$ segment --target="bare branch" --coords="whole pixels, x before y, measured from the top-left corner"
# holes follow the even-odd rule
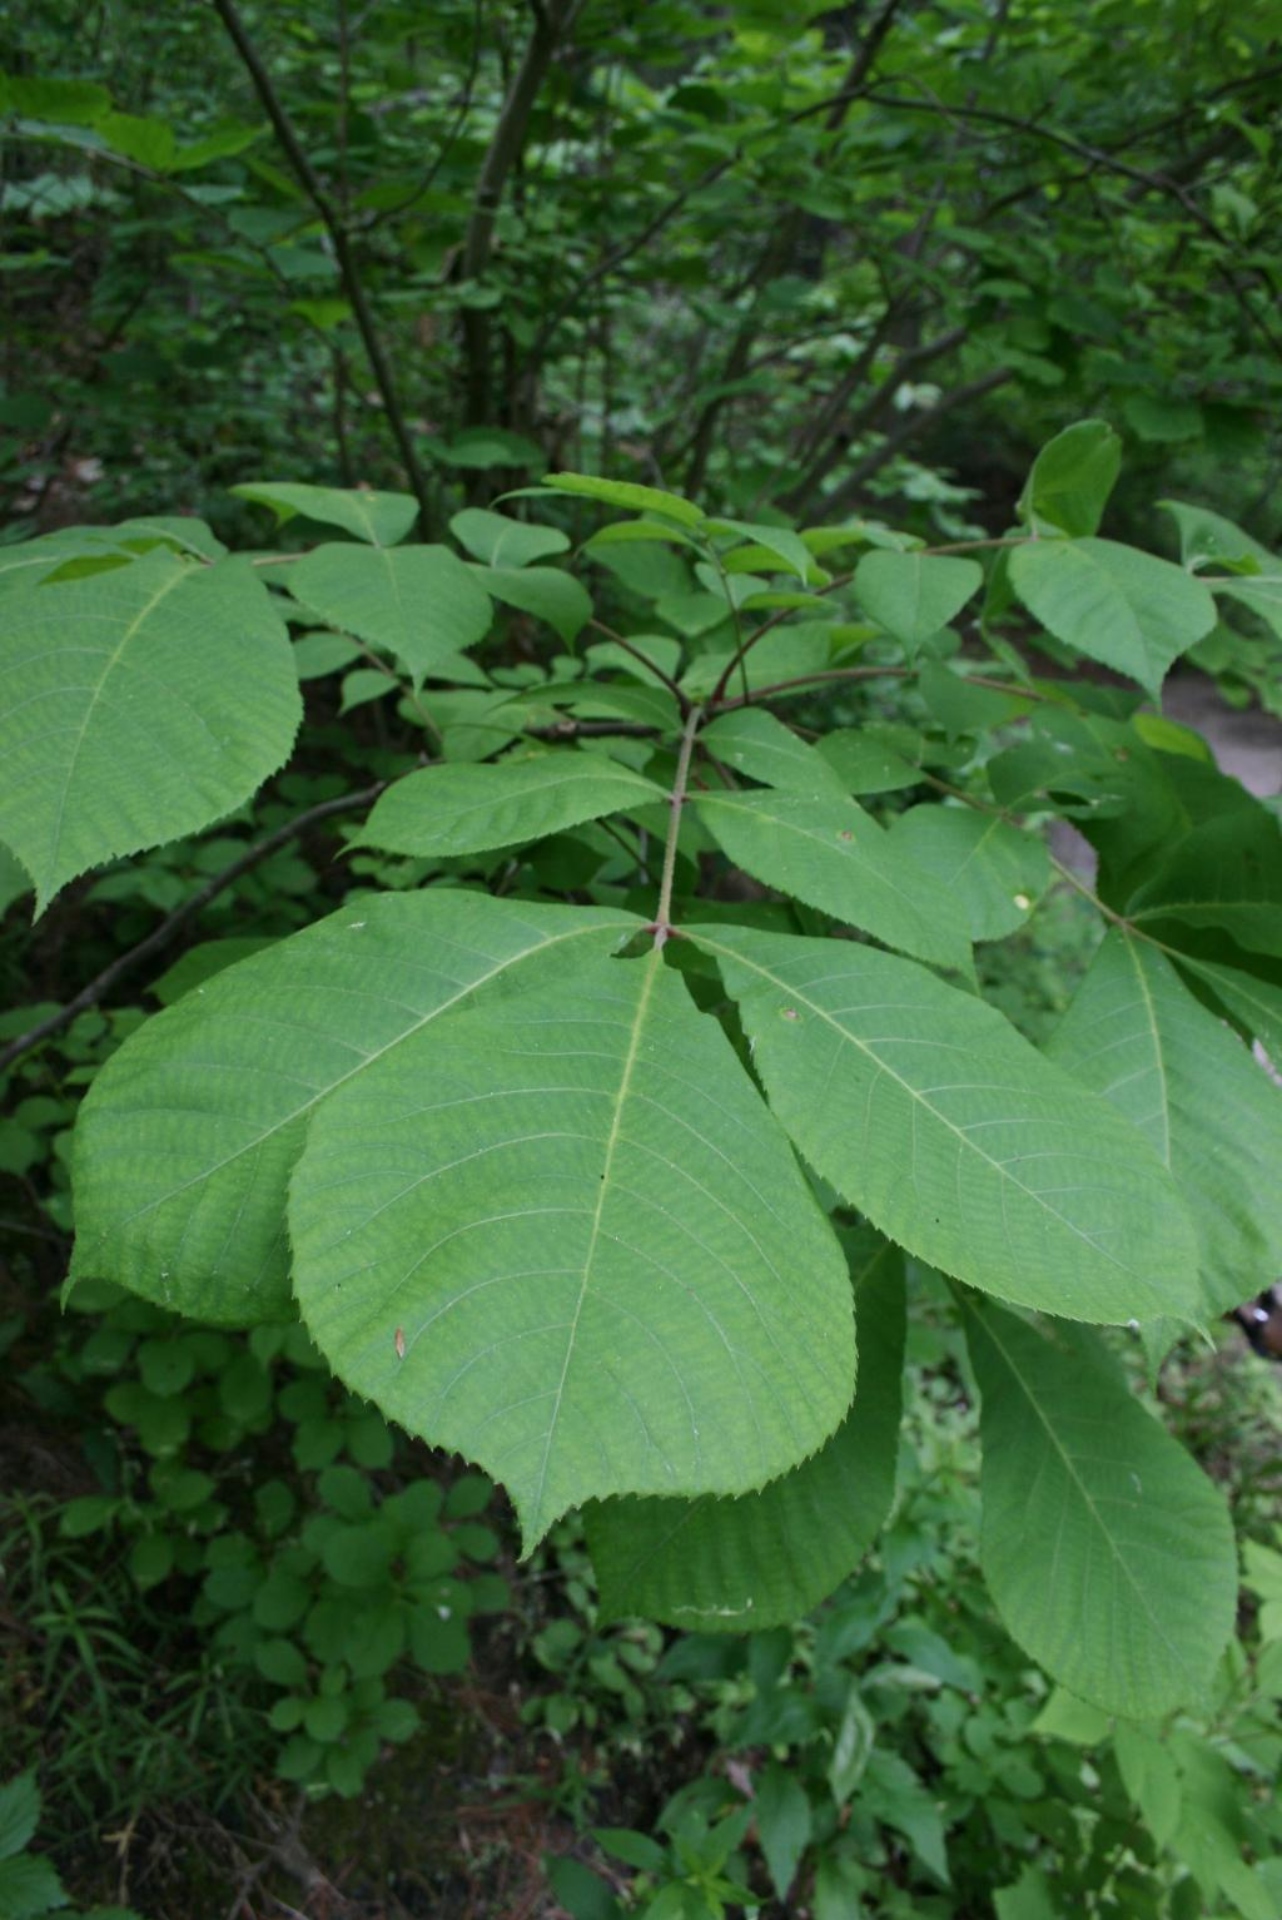
[[[381,781],[361,791],[322,802],[294,818],[253,845],[171,913],[139,943],[115,959],[62,1008],[0,1050],[1,1073],[45,1040],[65,1028],[82,1012],[97,1004],[116,982],[169,944],[211,901],[273,853],[324,819],[360,808],[376,799],[390,783]]]
[[[316,172],[235,5],[235,0],[210,0],[247,71],[278,140],[302,188],[330,238],[342,285],[350,305],[406,474],[419,505],[424,532],[428,531],[432,515],[432,502],[426,474],[420,462],[401,403],[391,364],[374,320],[349,231]]]

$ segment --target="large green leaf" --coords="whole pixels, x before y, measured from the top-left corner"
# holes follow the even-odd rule
[[[704,531],[713,535],[728,533],[739,535],[753,547],[761,549],[782,563],[784,568],[796,574],[800,581],[807,582],[816,565],[802,538],[793,529],[730,519],[719,519],[704,522]]]
[[[194,832],[243,804],[289,754],[302,712],[288,635],[263,585],[243,561],[197,566],[161,547],[125,566],[89,578],[33,588],[9,601],[0,647],[0,755],[6,770],[0,790],[0,833],[35,879],[39,911],[65,882],[95,864]]]
[[[851,728],[834,728],[817,743],[814,753],[834,770],[843,793],[858,796],[902,790],[922,784],[922,759],[926,742],[913,728],[898,723],[872,724]]]
[[[53,1863],[45,1858],[24,1853],[0,1861],[0,1914],[7,1920],[47,1920],[54,1911],[68,1906],[68,1898]]]
[[[688,1630],[759,1630],[797,1620],[835,1588],[867,1551],[886,1517],[894,1490],[900,1416],[905,1312],[901,1253],[878,1235],[866,1230],[849,1236],[848,1251],[855,1291],[860,1373],[853,1407],[835,1434],[815,1455],[759,1491],[730,1502],[706,1496],[690,1501],[631,1498],[595,1504],[586,1511],[587,1534],[605,1617],[648,1616]]]
[[[1246,949],[1282,958],[1282,825],[1265,807],[1255,807],[1217,816],[1198,824],[1180,840],[1134,892],[1127,904],[1127,917],[1137,924],[1178,940],[1178,927],[1171,930],[1171,921],[1196,928],[1220,928]]]
[[[884,830],[853,799],[782,792],[715,791],[691,796],[700,816],[731,860],[758,879],[923,960],[962,971],[971,967],[969,921],[964,904],[905,855],[894,850]]]
[[[1182,956],[1181,964],[1211,987],[1224,1008],[1257,1039],[1275,1064],[1282,1061],[1282,982],[1266,980],[1242,969],[1216,961]]]
[[[34,1772],[25,1772],[0,1786],[0,1859],[7,1859],[21,1852],[27,1847],[35,1832],[40,1812],[40,1798]]]
[[[1121,440],[1104,421],[1092,419],[1075,423],[1063,431],[1038,453],[1018,504],[1019,515],[1034,533],[1059,532],[1073,536],[1088,536],[1097,533],[1107,501],[1119,474],[1121,462]]]
[[[360,835],[361,843],[404,854],[449,857],[529,842],[583,822],[664,801],[665,790],[624,765],[594,753],[568,750],[490,764],[445,764],[414,772],[391,787],[380,799]]]
[[[855,1369],[851,1298],[844,1258],[784,1138],[715,1019],[696,1011],[683,983],[653,948],[642,960],[580,959],[554,988],[453,1016],[331,1096],[314,1117],[289,1197],[295,1290],[308,1328],[339,1376],[409,1430],[475,1459],[507,1484],[529,1549],[571,1504],[623,1493],[745,1493],[792,1467],[834,1431],[850,1403]]]
[[[701,526],[704,516],[700,508],[682,497],[645,485],[568,472],[544,474],[540,489],[531,490],[536,494],[545,491],[579,496],[630,511],[661,516],[687,527]]]
[[[492,604],[466,564],[444,546],[418,546],[388,550],[337,543],[322,544],[289,571],[288,584],[303,603],[326,621],[394,654],[409,670],[417,686],[435,664],[481,641],[490,629]]]
[[[474,567],[474,574],[488,593],[498,600],[547,622],[569,646],[592,617],[593,605],[590,595],[572,574],[557,568],[537,566],[490,566]]]
[[[1109,1106],[1035,1051],[996,1011],[909,961],[848,942],[760,934],[747,929],[691,927],[687,933],[716,957],[740,1012],[770,1103],[810,1163],[881,1231],[934,1266],[1009,1300],[1069,1317],[1103,1322],[1196,1314],[1199,1302],[1194,1241],[1174,1184],[1143,1136]]]
[[[476,559],[488,566],[508,569],[524,567],[534,562],[568,550],[571,544],[567,535],[559,529],[515,520],[508,516],[484,509],[467,508],[452,516],[449,526],[454,538]]]
[[[1049,856],[1041,838],[1000,818],[968,808],[930,804],[909,809],[894,819],[889,832],[891,847],[900,846],[921,870],[935,875],[966,906],[972,938],[980,942],[1003,938],[1022,926],[1052,877]]]
[[[1200,1732],[1176,1728],[1166,1734],[1166,1748],[1179,1773],[1180,1807],[1172,1849],[1190,1870],[1205,1898],[1204,1912],[1226,1913],[1226,1901],[1242,1920],[1275,1920],[1279,1909],[1277,1878],[1266,1884],[1263,1870],[1277,1867],[1276,1848],[1269,1847],[1262,1820],[1252,1807],[1239,1770],[1247,1754],[1213,1742]],[[1250,1866],[1245,1856],[1253,1841],[1259,1858]]]
[[[1087,538],[1071,540],[1036,540],[1019,547],[1009,557],[1009,578],[1021,601],[1049,632],[1067,645],[1133,679],[1156,696],[1171,664],[1213,628],[1217,618],[1214,599],[1205,586],[1174,564],[1114,542]]]
[[[233,495],[271,508],[280,524],[300,515],[324,525],[335,525],[370,545],[385,547],[396,545],[410,530],[418,516],[418,503],[411,494],[365,490],[344,490],[304,484],[256,482],[234,486],[230,490]]]
[[[1164,955],[1147,942],[1115,929],[1105,939],[1048,1050],[1069,1072],[1109,1100],[1147,1137],[1173,1176],[1199,1237],[1204,1317],[1228,1311],[1274,1279],[1282,1266],[1282,1093],[1228,1027],[1193,999]]]
[[[832,764],[775,716],[763,708],[747,707],[719,716],[700,732],[698,744],[722,763],[752,779],[777,788],[813,795],[828,794],[844,802],[848,789]]]
[[[641,924],[629,915],[500,901],[460,891],[365,899],[221,973],[141,1028],[102,1070],[82,1108],[77,1126],[74,1177],[77,1229],[72,1277],[105,1277],[198,1318],[237,1324],[289,1311],[285,1187],[302,1145],[307,1116],[336,1088],[360,1076],[424,1025],[483,990],[500,991],[515,973],[536,979],[561,967],[566,952],[581,944],[605,949]]]
[[[1212,584],[1216,593],[1247,607],[1272,628],[1274,633],[1282,636],[1282,560],[1231,522],[1208,509],[1168,500],[1161,502],[1177,519],[1185,565],[1193,569],[1208,565],[1218,569]]]
[[[1282,637],[1282,566],[1266,575],[1252,579],[1239,579],[1217,586],[1218,593],[1245,606],[1270,626],[1274,633]]]
[[[982,1401],[982,1566],[989,1589],[1009,1630],[1033,1657],[1077,1696],[1114,1714],[1145,1721],[1200,1700],[1232,1630],[1237,1587],[1234,1539],[1224,1499],[1171,1437],[1141,1408],[1108,1350],[1087,1330],[1059,1324],[1045,1334],[990,1305],[968,1299],[965,1330]]]
[[[907,552],[872,551],[859,561],[854,578],[854,592],[865,611],[904,645],[910,656],[927,640],[946,626],[983,584],[983,570],[977,561]]]
[[[1192,570],[1208,565],[1218,569],[1254,566],[1261,572],[1282,570],[1282,563],[1259,542],[1225,517],[1199,505],[1167,499],[1157,503],[1175,517],[1180,537],[1182,560]]]

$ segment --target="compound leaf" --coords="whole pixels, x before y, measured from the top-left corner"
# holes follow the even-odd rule
[[[902,643],[911,657],[923,643],[947,625],[983,584],[983,571],[978,561],[884,550],[867,553],[859,562],[854,576],[854,590],[865,612]]]
[[[1034,540],[1015,549],[1009,560],[1009,579],[1024,606],[1061,642],[1135,680],[1155,696],[1172,663],[1214,627],[1217,617],[1214,599],[1204,585],[1176,565],[1135,549],[1095,537],[1072,540]]]
[[[1173,1175],[1197,1232],[1201,1254],[1203,1318],[1226,1312],[1271,1282],[1282,1266],[1282,1093],[1231,1030],[1192,997],[1165,956],[1149,943],[1114,929],[1103,942],[1048,1050],[1071,1074],[1110,1101],[1145,1135]]]
[[[748,707],[719,716],[700,732],[700,746],[711,751],[717,759],[754,780],[776,788],[817,796],[824,793],[844,803],[848,791],[843,779],[828,759],[803,741],[779,719],[764,708]]]
[[[1239,968],[1200,958],[1182,957],[1182,964],[1195,976],[1210,986],[1225,1009],[1260,1042],[1273,1062],[1282,1061],[1282,984],[1260,978]]]
[[[895,818],[889,830],[891,847],[901,846],[919,868],[934,875],[963,902],[969,917],[971,937],[977,941],[999,940],[1021,928],[1051,879],[1050,859],[1044,842],[1036,835],[999,818],[968,808],[930,804],[912,808]]]
[[[1038,453],[1018,504],[1018,513],[1034,533],[1059,532],[1076,537],[1096,534],[1121,466],[1121,440],[1104,421],[1089,419],[1070,425]]]
[[[1196,928],[1218,928],[1231,935],[1239,945],[1254,952],[1282,958],[1282,825],[1266,808],[1256,805],[1221,813],[1194,826],[1147,875],[1128,901],[1127,918],[1167,937],[1172,921]],[[1178,927],[1170,934],[1174,944],[1180,944]]]
[[[546,621],[569,646],[593,615],[593,601],[584,586],[570,573],[558,568],[539,566],[488,566],[475,567],[474,574],[488,593],[500,602]]]
[[[449,524],[452,535],[475,559],[490,567],[520,568],[542,559],[568,550],[571,544],[567,535],[559,529],[520,521],[487,509],[467,508],[454,515]]]
[[[270,507],[280,524],[300,515],[321,524],[337,526],[367,544],[382,547],[395,546],[410,530],[419,514],[418,502],[409,494],[358,489],[344,490],[304,484],[255,482],[233,486],[230,493],[248,501]]]
[[[642,484],[612,480],[570,472],[544,474],[540,489],[531,490],[536,495],[546,491],[594,499],[604,504],[639,513],[658,515],[685,527],[701,526],[705,516],[700,508],[682,497]]]

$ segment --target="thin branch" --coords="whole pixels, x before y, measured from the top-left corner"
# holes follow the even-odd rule
[[[879,678],[907,678],[912,669],[885,666],[828,669],[788,679],[758,688],[750,696],[719,699],[714,695],[709,701],[709,710],[719,714],[735,711],[761,700],[802,691],[819,685],[861,681]]]
[[[656,724],[618,720],[579,720],[567,717],[550,724],[522,728],[523,737],[560,741],[591,738],[630,737],[637,738],[656,738],[664,730]]]
[[[708,706],[719,714],[738,710],[745,705],[826,684],[881,679],[910,679],[918,670],[914,667],[899,667],[887,665],[827,669],[756,688],[748,702],[741,698],[725,700],[710,698]],[[959,683],[1005,694],[1013,698],[1052,703],[1057,699],[1054,694],[1022,685],[1017,686],[988,676],[970,674],[957,676]]]
[[[743,671],[746,657],[764,636],[789,618],[793,609],[787,606],[773,614],[744,641],[737,648],[715,685],[708,701],[709,709],[723,704],[725,690],[737,669]],[[826,595],[849,585],[854,573],[847,573],[834,578],[816,591],[819,596]],[[744,696],[738,705],[748,704],[750,698],[744,673]]]
[[[277,93],[271,77],[245,27],[233,0],[210,0],[247,71],[277,139],[304,192],[329,235],[343,288],[350,304],[398,451],[419,507],[424,532],[428,531],[432,516],[432,502],[426,474],[421,465],[401,402],[391,364],[374,320],[349,231],[316,172]]]
[[[828,449],[822,449],[823,436],[836,426],[836,418],[831,408],[824,410],[829,414],[816,443],[816,453],[809,468],[781,500],[780,505],[788,512],[799,512],[813,496],[816,489],[840,459],[845,449],[865,431],[872,429],[892,404],[896,393],[912,373],[949,353],[966,340],[968,328],[958,325],[936,339],[903,349],[890,371],[862,406],[843,421],[841,432],[833,432]]]
[[[474,0],[474,21],[469,63],[458,98],[458,105],[453,123],[444,137],[437,153],[415,186],[405,198],[378,212],[365,222],[366,230],[372,231],[407,212],[429,191],[461,132],[471,110],[474,89],[479,69],[482,37],[481,0]]]
[[[1048,848],[1048,857],[1051,865],[1062,879],[1090,902],[1100,914],[1112,924],[1159,947],[1164,945],[1106,904],[1090,886],[1066,864],[1050,853]],[[1167,952],[1174,951],[1169,948],[1162,949]]]
[[[578,0],[552,0],[551,6],[532,5],[535,24],[506,97],[479,172],[459,261],[461,277],[466,282],[479,281],[490,264],[497,218],[508,178],[520,160],[532,110],[554,59],[578,9]],[[481,308],[465,307],[461,316],[466,357],[467,419],[472,426],[486,424],[490,401],[490,316]]]
[[[1121,159],[1116,152],[1093,145],[1040,122],[989,109],[953,104],[925,96],[915,99],[869,91],[866,96],[871,103],[888,109],[931,113],[953,121],[968,121],[1000,127],[1017,135],[1049,143],[1085,161],[1090,169],[1100,169],[1128,180],[1152,192],[1174,199],[1192,223],[1232,257],[1240,250],[1215,219],[1202,208],[1183,182],[1167,173],[1149,170]],[[1246,293],[1226,268],[1218,269],[1249,322],[1256,327],[1275,353],[1282,353],[1282,336],[1247,302]],[[1273,278],[1267,268],[1253,268],[1268,291],[1274,292]]]
[[[683,809],[688,789],[692,752],[704,710],[696,706],[690,710],[682,736],[679,757],[672,791],[669,827],[665,845],[658,906],[653,928],[655,949],[662,948],[671,932],[671,905],[678,843]]]
[[[678,703],[681,714],[685,716],[689,709],[688,698],[675,680],[660,668],[640,649],[631,641],[596,618],[591,618],[588,623],[590,627],[604,635],[639,662],[671,692]]]
[[[384,780],[358,792],[322,802],[294,818],[252,846],[171,913],[141,942],[114,960],[62,1008],[0,1050],[1,1073],[49,1037],[64,1029],[82,1012],[95,1005],[118,980],[170,944],[180,931],[222,892],[281,847],[289,843],[323,819],[360,808],[378,798],[389,783]]]
[[[864,86],[893,23],[902,0],[885,0],[882,11],[872,23],[854,56],[844,84],[845,98],[835,102],[825,122],[827,129],[836,132],[845,118],[845,108]]]
[[[580,310],[586,295],[621,264],[648,245],[691,200],[748,157],[748,143],[746,139],[663,205],[636,234],[618,244],[577,280],[547,316],[529,351],[530,364],[537,367],[564,318]],[[867,83],[854,88],[844,87],[833,95],[783,116],[773,124],[775,129],[797,125],[819,114],[826,114],[867,95]]]
[[[841,513],[853,506],[862,492],[866,481],[879,471],[904,447],[958,407],[980,398],[1014,378],[1015,370],[1009,367],[1000,367],[945,394],[935,404],[912,413],[872,451],[852,469],[836,490],[821,503],[825,513]]]
[[[611,820],[603,818],[594,823],[599,827],[620,846],[636,866],[646,882],[650,885],[654,885],[654,877],[650,870],[644,849],[644,832],[640,829],[633,827],[641,844],[635,847],[631,845],[617,825]]]

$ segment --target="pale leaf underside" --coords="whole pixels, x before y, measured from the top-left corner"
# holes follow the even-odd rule
[[[290,1187],[296,1290],[305,1321],[336,1372],[410,1430],[466,1454],[504,1481],[516,1503],[528,1547],[573,1503],[619,1493],[744,1492],[785,1471],[828,1438],[848,1409],[855,1375],[850,1286],[841,1252],[780,1132],[715,1020],[696,1011],[683,984],[654,950],[643,960],[580,960],[562,986],[454,1016],[324,1103]]]
[[[983,1302],[968,1302],[967,1337],[982,1398],[982,1562],[987,1584],[1010,1631],[1035,1659],[1080,1698],[1127,1718],[1148,1720],[1197,1701],[1232,1630],[1236,1592],[1236,1557],[1230,1520],[1222,1497],[1178,1444],[1141,1407],[1097,1336],[1077,1327],[1057,1326],[1048,1336]]]
[[[1202,1317],[1209,1321],[1272,1282],[1282,1264],[1282,1093],[1229,1028],[1193,999],[1164,955],[1149,943],[1115,930],[1107,936],[1048,1050],[1069,1072],[1114,1104],[1146,1136],[1173,1175],[1197,1231],[1201,1251]]]
[[[1109,1106],[1035,1051],[1000,1014],[909,961],[850,943],[695,927],[688,933],[716,957],[739,1010],[772,1107],[810,1163],[885,1234],[944,1271],[1019,1304],[1093,1322],[1196,1314],[1198,1303],[1194,1239],[1174,1184],[1143,1136]]]
[[[849,1251],[856,1302],[859,1378],[854,1404],[837,1432],[817,1453],[763,1489],[734,1500],[635,1498],[595,1503],[586,1512],[588,1542],[600,1587],[600,1605],[606,1617],[646,1616],[694,1631],[749,1631],[790,1624],[826,1597],[857,1564],[884,1520],[893,1495],[898,1448],[905,1318],[902,1253],[866,1229],[853,1236]]]
[[[302,709],[287,633],[260,581],[238,560],[197,567],[162,547],[109,572],[33,588],[7,601],[5,631],[0,640],[0,754],[6,771],[0,794],[0,833],[35,879],[40,909],[65,882],[95,864],[194,832],[235,809],[289,756]]]
[[[381,895],[353,905],[218,975],[140,1030],[101,1072],[80,1113],[75,1168],[77,1233],[73,1276],[109,1278],[195,1317],[238,1324],[290,1313],[285,1219],[286,1187],[311,1111],[331,1093],[362,1075],[432,1020],[482,992],[500,992],[513,977],[552,978],[568,952],[584,944],[604,952],[641,924],[626,914],[568,907],[524,905],[461,891]]]
[[[886,832],[852,799],[789,792],[729,791],[694,795],[700,817],[734,863],[759,879],[924,961],[964,971],[970,968],[969,924],[965,909],[938,880],[892,847]]]

